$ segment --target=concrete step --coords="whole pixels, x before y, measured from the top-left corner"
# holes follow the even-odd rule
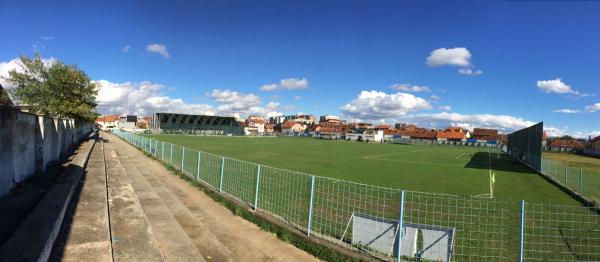
[[[101,140],[99,140],[92,151],[84,174],[81,179],[80,185],[68,210],[59,235],[52,250],[51,261],[111,261],[112,257],[108,213],[106,179],[104,156],[103,147]]]
[[[114,148],[109,147],[111,142],[105,142],[105,149],[104,151],[107,169],[109,200],[109,209],[112,238],[112,243],[113,257],[115,261],[166,261],[153,235],[153,231],[130,182],[125,170]]]
[[[140,167],[146,170],[145,175],[152,183],[170,191],[157,190],[170,198],[173,196],[177,197],[179,203],[183,204],[187,211],[180,211],[181,206],[175,211],[176,217],[180,214],[185,214],[186,219],[184,223],[193,223],[202,226],[197,228],[208,231],[198,231],[206,236],[202,240],[208,240],[213,242],[218,241],[214,245],[227,247],[221,254],[232,254],[231,258],[237,261],[278,261],[280,257],[287,257],[282,254],[268,250],[258,250],[254,247],[262,245],[260,243],[266,235],[263,231],[244,219],[233,215],[235,222],[226,225],[219,219],[222,217],[229,217],[233,214],[229,210],[207,197],[203,200],[194,198],[189,193],[182,190],[184,187],[192,190],[195,194],[199,193],[196,188],[192,188],[184,181],[172,175],[158,161],[148,161],[143,154],[127,144],[127,148],[136,151],[131,153],[131,163]],[[249,229],[254,230],[256,234],[240,234],[235,230],[247,230]],[[302,261],[302,258],[288,259],[288,260],[289,261]],[[175,203],[175,200],[170,200],[169,203]],[[207,212],[208,209],[216,213]],[[202,250],[206,248],[202,247],[198,248]],[[129,150],[123,150],[124,153]]]
[[[208,251],[216,257],[202,253],[207,261],[300,261],[317,261],[313,256],[296,248],[292,245],[281,241],[271,233],[266,232],[250,222],[233,214],[226,208],[213,200],[204,193],[171,173],[160,162],[147,158],[145,154],[123,141],[111,135],[122,161],[134,166],[141,174],[146,182],[162,200],[179,225],[186,230],[188,235],[201,252],[212,247],[220,248],[216,251]]]
[[[109,142],[107,146],[112,154],[121,161],[135,193],[151,228],[154,236],[163,255],[167,261],[205,261],[193,242],[188,236],[186,232],[174,217],[168,206],[141,173],[139,169],[132,164],[133,159],[128,157],[129,151],[118,148],[114,144]]]
[[[134,157],[128,154],[127,161],[140,171],[145,178],[164,202],[177,221],[192,240],[195,245],[206,260],[223,261],[242,261],[244,259],[235,255],[231,250],[218,240],[218,237],[210,231],[210,230],[201,220],[197,219],[194,215],[165,184],[156,173],[156,169],[153,162],[150,167],[139,161],[139,157]],[[160,165],[156,168],[163,168]]]

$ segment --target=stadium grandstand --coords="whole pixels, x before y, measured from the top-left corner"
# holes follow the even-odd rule
[[[169,113],[156,113],[152,115],[151,128],[151,132],[157,134],[180,134],[203,135],[244,135],[244,129],[239,124],[234,117],[201,115],[193,115]]]

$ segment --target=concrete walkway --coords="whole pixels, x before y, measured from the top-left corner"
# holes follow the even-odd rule
[[[137,149],[114,136],[102,133],[103,142],[99,142],[93,151],[80,189],[79,198],[70,208],[71,219],[65,219],[61,232],[52,252],[51,260],[58,261],[259,261],[317,261],[311,255],[287,243],[281,241],[275,236],[260,229],[255,225],[237,216],[185,181],[173,175],[159,163],[147,157]]]

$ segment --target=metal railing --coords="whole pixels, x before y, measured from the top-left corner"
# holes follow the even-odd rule
[[[497,200],[444,194],[406,191],[311,175],[238,160],[184,147],[129,133],[117,131],[113,133],[164,162],[177,168],[190,178],[246,203],[252,208],[268,212],[304,232],[309,236],[328,240],[384,259],[450,261],[576,261],[600,261],[600,217],[596,209],[579,206],[566,206]]]

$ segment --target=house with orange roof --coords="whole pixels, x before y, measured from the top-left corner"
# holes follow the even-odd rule
[[[266,122],[264,118],[259,116],[249,116],[244,122],[244,131],[245,135],[261,135],[265,133],[265,126]]]
[[[436,134],[436,139],[439,141],[466,141],[468,137],[469,139],[468,131],[464,130],[463,128],[457,127],[449,127],[449,128],[443,131],[437,131]]]
[[[115,115],[105,115],[97,118],[95,122],[102,130],[108,130],[106,129],[116,128],[118,124],[119,116]]]
[[[389,130],[393,129],[393,127],[389,125],[383,124],[379,125],[376,126],[372,128],[375,130]]]
[[[294,121],[290,121],[288,120],[281,125],[281,133],[287,135],[292,135],[297,134],[304,133],[306,129],[306,126],[300,123]]]
[[[565,140],[557,139],[552,142],[549,146],[551,151],[564,152],[575,152],[582,151],[585,147],[583,143],[579,141],[575,140]]]

